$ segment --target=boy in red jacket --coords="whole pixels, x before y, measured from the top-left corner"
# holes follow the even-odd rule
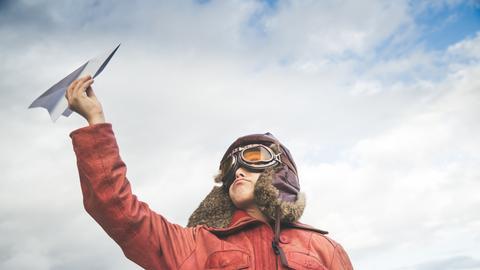
[[[193,213],[186,227],[170,223],[162,216],[156,213],[132,194],[130,184],[126,177],[126,167],[121,158],[111,125],[105,122],[102,107],[91,87],[93,80],[90,76],[73,81],[66,93],[70,108],[84,117],[90,125],[71,133],[78,166],[85,207],[87,211],[120,246],[129,259],[146,269],[310,269],[349,270],[353,268],[345,251],[338,243],[325,236],[326,232],[298,222],[305,206],[305,199],[300,190],[296,166],[289,151],[271,133],[250,135],[238,138],[227,150],[220,163],[220,173],[215,179],[222,186],[216,186]]]

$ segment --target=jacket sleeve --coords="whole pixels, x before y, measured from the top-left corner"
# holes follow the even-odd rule
[[[165,218],[151,210],[147,204],[138,200],[132,193],[130,184],[126,177],[126,166],[120,157],[118,148],[111,124],[106,123],[86,127],[76,130],[70,134],[77,159],[77,163],[80,179],[84,206],[87,212],[96,220],[112,239],[119,244],[127,258],[146,269],[175,269],[194,251],[196,228],[184,228],[178,225],[168,222]]]

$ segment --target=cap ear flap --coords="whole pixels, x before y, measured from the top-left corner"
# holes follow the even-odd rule
[[[303,213],[305,206],[305,195],[299,191],[296,195],[296,199],[292,201],[283,200],[280,192],[272,183],[274,178],[278,172],[284,170],[284,166],[279,166],[275,169],[271,168],[261,174],[255,186],[254,195],[255,193],[255,202],[260,211],[266,216],[273,220],[276,220],[276,209],[280,207],[281,213],[281,222],[294,222],[299,220]]]

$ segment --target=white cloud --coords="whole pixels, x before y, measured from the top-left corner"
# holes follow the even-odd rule
[[[334,227],[344,242],[349,246],[360,250],[373,249],[378,251],[393,250],[401,250],[403,245],[429,256],[440,253],[457,251],[458,246],[449,246],[452,235],[464,239],[480,239],[478,228],[480,216],[476,210],[480,205],[480,200],[476,191],[480,188],[479,154],[480,144],[477,139],[480,135],[480,128],[474,122],[480,114],[480,97],[478,93],[480,70],[476,65],[466,66],[435,86],[441,94],[419,109],[411,110],[406,109],[402,120],[392,128],[362,139],[344,153],[345,158],[336,162],[324,163],[309,167],[303,168],[304,176],[309,182],[307,189],[312,194],[319,194],[309,201],[320,207],[327,215],[315,215],[312,211],[308,219]],[[397,266],[408,265],[399,260],[405,255],[392,256]],[[358,261],[365,265],[370,265],[369,260],[359,256]],[[475,256],[475,252],[466,248],[462,252]],[[470,245],[476,240],[467,240],[465,245]]]
[[[309,59],[321,58],[351,52],[358,54],[369,53],[377,44],[391,35],[402,26],[409,24],[411,19],[407,12],[408,7],[406,1],[399,1],[392,3],[377,1],[360,2],[356,1],[344,1],[340,4],[333,1],[320,2],[314,1],[284,1],[279,4],[278,12],[271,16],[266,16],[263,22],[271,47],[281,51],[278,52],[285,55],[292,54],[297,57]]]
[[[453,45],[448,48],[448,52],[453,55],[462,57],[473,60],[473,59],[478,60],[480,56],[480,32],[477,32],[475,36],[469,39],[467,39],[461,42],[459,42]]]

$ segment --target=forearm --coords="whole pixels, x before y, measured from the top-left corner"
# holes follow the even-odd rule
[[[117,145],[110,124],[101,124],[94,126],[94,125],[74,131],[71,135],[77,159],[77,163],[83,196],[84,205],[87,211],[118,243],[128,236],[125,232],[119,231],[120,226],[112,226],[112,223],[125,223],[124,216],[126,204],[131,204],[133,199],[128,181],[125,176],[126,172],[126,166],[120,158]],[[117,227],[116,231],[108,229]]]

